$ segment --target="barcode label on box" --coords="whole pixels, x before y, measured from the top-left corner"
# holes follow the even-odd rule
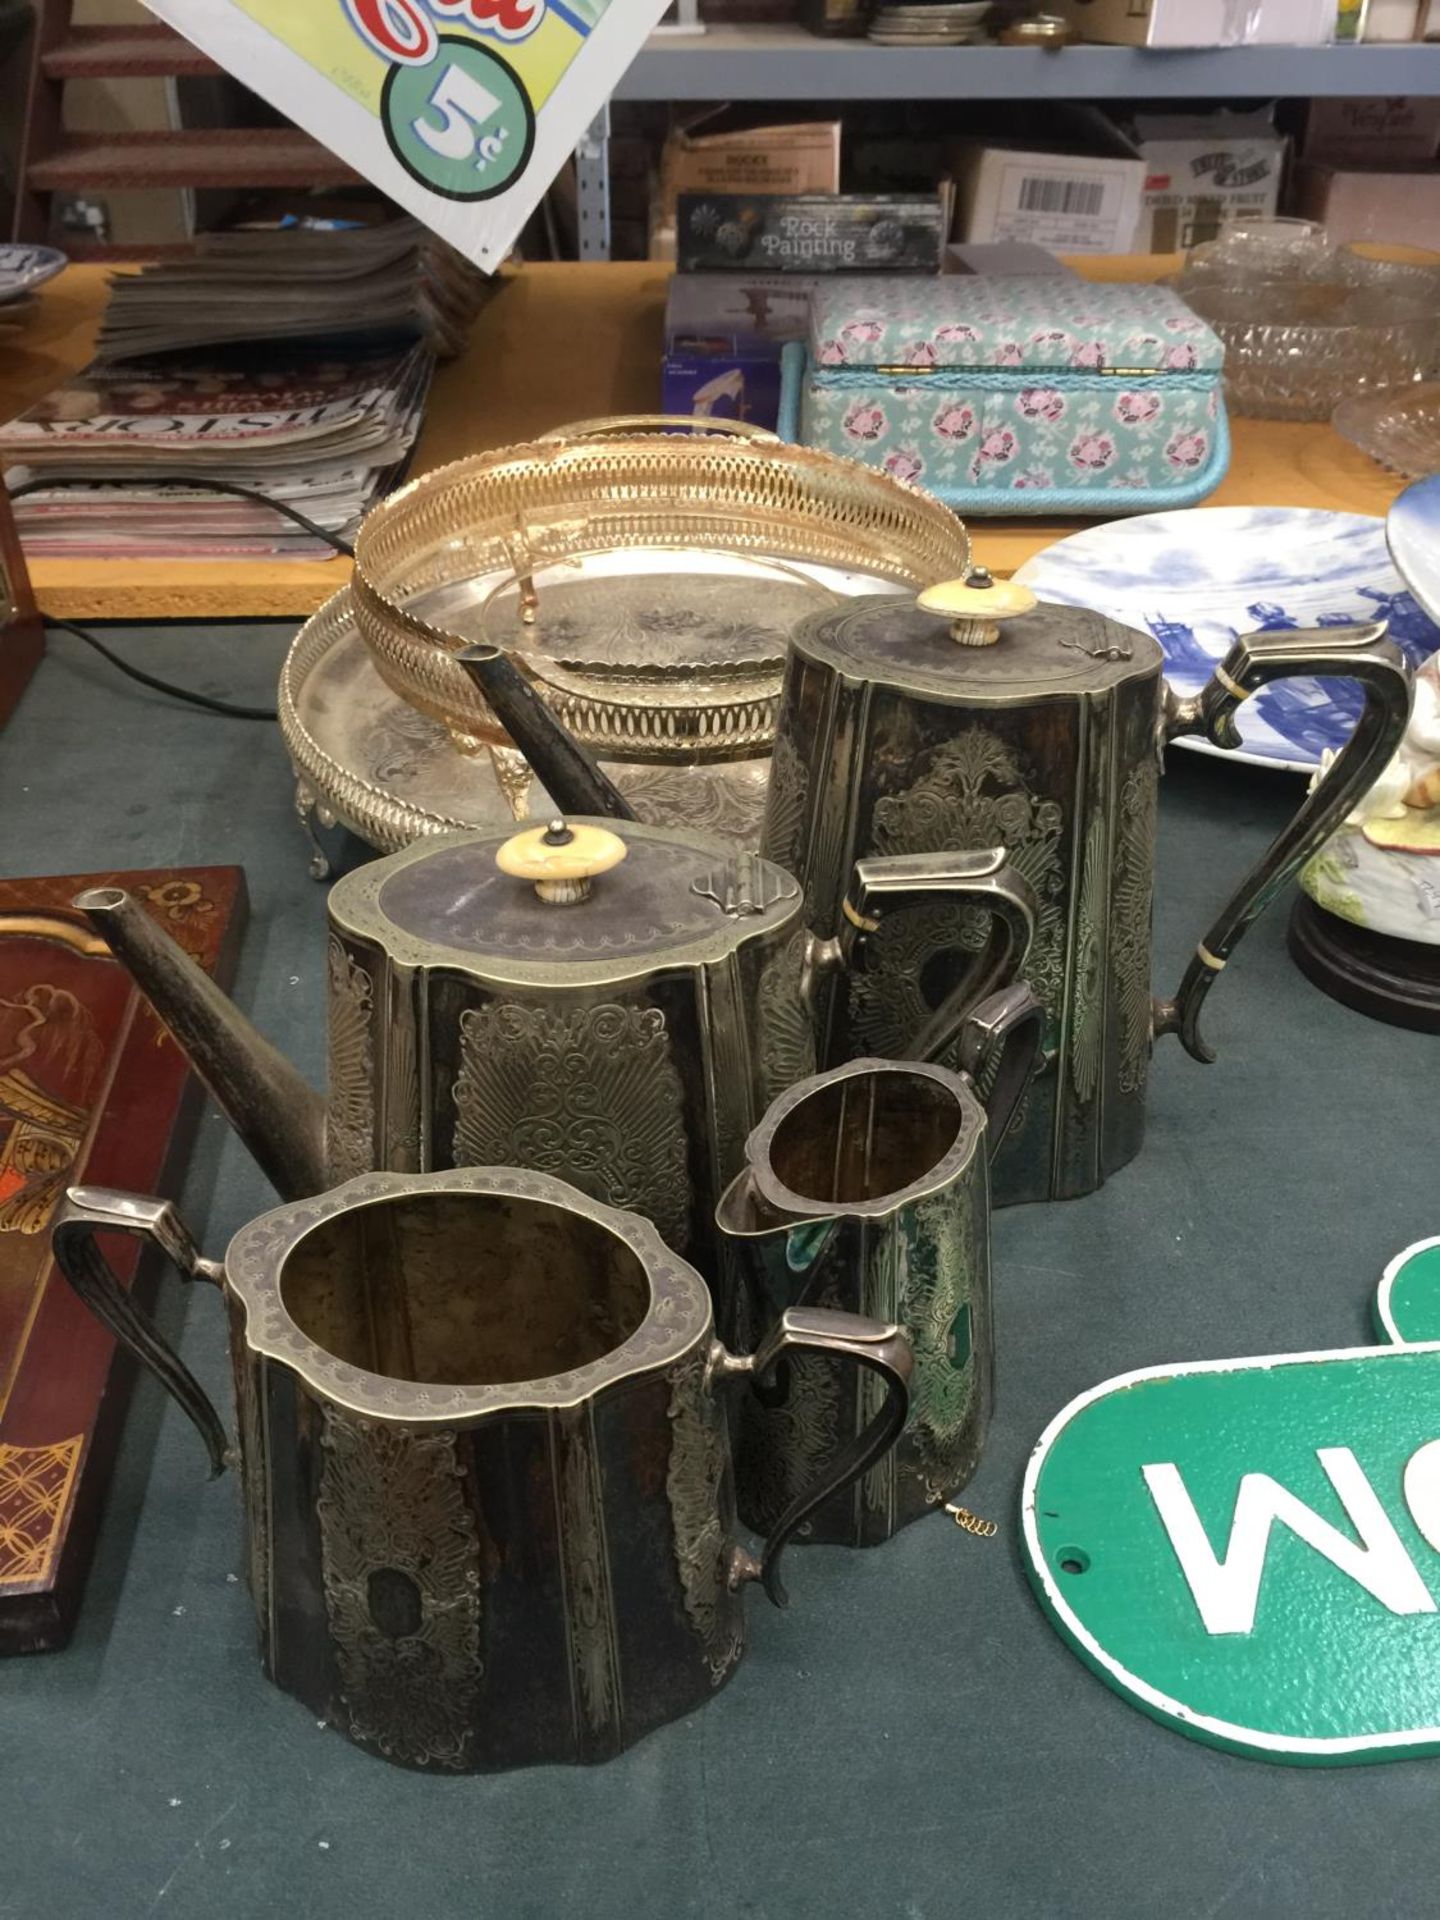
[[[1054,171],[1038,171],[1033,155],[1005,166],[996,197],[992,232],[986,233],[986,239],[1026,241],[1058,251],[1124,252],[1131,246],[1144,171],[1140,162],[1058,162]]]
[[[1057,213],[1093,217],[1103,212],[1105,193],[1104,182],[1082,181],[1028,176],[1021,183],[1019,202],[1021,212]]]

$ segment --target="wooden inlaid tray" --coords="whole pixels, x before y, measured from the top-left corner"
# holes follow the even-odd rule
[[[63,1646],[73,1625],[122,1416],[129,1376],[114,1361],[114,1341],[65,1285],[49,1258],[48,1224],[66,1187],[84,1182],[147,1192],[169,1189],[179,1158],[188,1074],[183,1058],[123,969],[69,901],[87,887],[122,886],[136,895],[193,957],[223,981],[230,971],[246,908],[244,876],[235,866],[0,880],[0,1655]],[[117,1245],[124,1275],[135,1272],[133,1252]]]

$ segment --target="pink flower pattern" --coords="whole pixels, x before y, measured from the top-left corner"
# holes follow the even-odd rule
[[[1030,419],[1041,419],[1053,423],[1062,418],[1066,410],[1065,397],[1055,388],[1040,387],[1023,389],[1018,398],[1018,408],[1023,417]]]
[[[917,449],[906,449],[894,450],[886,456],[883,464],[885,470],[897,478],[909,482],[916,481],[925,469],[924,461]]]
[[[1116,419],[1125,425],[1139,425],[1151,423],[1160,415],[1162,406],[1160,395],[1153,391],[1124,391],[1117,398],[1114,411]]]
[[[1168,368],[1179,370],[1194,370],[1199,361],[1194,346],[1187,343],[1183,343],[1169,347],[1165,356],[1165,363]]]
[[[997,465],[1005,464],[1015,457],[1018,447],[1017,437],[1009,427],[990,429],[983,435],[977,454],[977,461]]]
[[[1104,344],[1097,340],[1083,343],[1075,348],[1071,356],[1071,364],[1078,368],[1103,369],[1107,363]]]
[[[1209,450],[1209,437],[1204,431],[1197,430],[1190,432],[1178,432],[1168,441],[1165,448],[1165,457],[1173,468],[1186,470],[1197,470],[1204,462]]]
[[[1016,490],[1046,490],[1054,488],[1055,482],[1053,471],[1044,468],[1032,467],[1023,470],[1016,475],[1012,482],[1012,487]]]
[[[958,442],[967,439],[974,433],[976,426],[976,414],[970,405],[948,403],[938,408],[932,423],[936,432],[944,439]]]
[[[1078,435],[1069,449],[1070,464],[1083,471],[1099,472],[1109,467],[1116,457],[1116,444],[1112,436],[1104,433],[1092,432]]]
[[[845,415],[843,423],[844,431],[849,438],[865,442],[873,442],[879,439],[886,430],[888,423],[883,408],[862,399],[854,403]]]

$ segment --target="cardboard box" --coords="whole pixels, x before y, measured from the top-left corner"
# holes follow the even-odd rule
[[[794,194],[839,191],[841,122],[830,120],[766,126],[724,125],[732,110],[712,109],[672,130],[664,143],[651,211],[651,259],[674,260],[676,205],[681,192]]]
[[[785,343],[807,336],[810,300],[819,278],[798,275],[676,274],[670,282],[665,328],[666,342],[662,373],[662,409],[666,414],[742,419],[773,430],[778,423],[781,355]]]
[[[1239,221],[1268,218],[1276,213],[1286,147],[1285,139],[1275,129],[1267,111],[1197,115],[1139,115],[1135,121],[1135,139],[1146,168],[1142,207],[1133,242],[1136,252],[1176,252],[1214,238],[1225,227]]]
[[[1393,97],[1347,97],[1313,100],[1308,108],[1302,152],[1302,158],[1341,167],[1387,167],[1393,170],[1425,165],[1440,155],[1440,97],[1397,96]]]
[[[1329,238],[1337,244],[1353,240],[1397,243],[1423,249],[1440,250],[1440,165],[1409,171],[1374,169],[1342,169],[1306,162],[1296,170],[1296,213],[1323,222]]]
[[[958,143],[949,155],[957,196],[958,213],[955,238],[968,242],[1021,241],[1067,253],[1121,253],[1130,251],[1140,212],[1146,167],[1135,148],[1098,110],[1077,108],[1063,114],[1055,145],[1012,146],[995,141]]]
[[[1336,25],[1336,0],[1215,0],[1050,0],[1052,6],[1080,28],[1086,39],[1108,43],[1157,47],[1208,48],[1246,44],[1269,45],[1318,45],[1332,42]]]
[[[971,243],[952,244],[946,248],[942,269],[945,274],[990,277],[1039,275],[1074,279],[1078,277],[1073,270],[1047,249],[1025,242]]]

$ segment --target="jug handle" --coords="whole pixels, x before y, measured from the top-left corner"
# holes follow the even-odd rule
[[[966,1017],[960,1033],[959,1062],[962,1073],[971,1081],[986,1110],[992,1159],[1016,1118],[1022,1096],[1035,1073],[1043,1045],[1046,1022],[1045,1009],[1031,988],[1022,980],[987,998]]]
[[[1004,848],[865,858],[856,862],[844,909],[838,952],[845,966],[865,966],[865,944],[886,915],[939,901],[960,900],[990,909],[995,930],[979,981],[967,977],[955,987],[914,1036],[901,1057],[924,1061],[937,1061],[954,1042],[971,1010],[1021,973],[1028,958],[1039,914],[1039,903],[1031,885],[1009,862]]]
[[[767,1537],[760,1560],[738,1551],[731,1584],[758,1578],[773,1603],[784,1608],[789,1599],[778,1573],[783,1548],[816,1508],[863,1476],[897,1441],[908,1417],[914,1358],[912,1345],[900,1326],[831,1309],[793,1308],[786,1310],[752,1356],[740,1357],[716,1348],[714,1376],[745,1375],[756,1392],[765,1376],[788,1355],[804,1352],[849,1359],[881,1377],[887,1389],[884,1403],[868,1425],[844,1444],[812,1484],[788,1505]]]
[[[95,1242],[97,1231],[122,1231],[158,1245],[184,1282],[203,1281],[223,1289],[223,1266],[202,1257],[184,1222],[169,1202],[107,1189],[78,1187],[69,1189],[51,1227],[51,1250],[57,1265],[78,1296],[129,1353],[157,1376],[197,1427],[209,1453],[212,1479],[225,1470],[228,1440],[212,1402],[145,1312],[136,1306]]]
[[[1352,737],[1328,773],[1314,787],[1296,814],[1240,885],[1198,946],[1173,1001],[1154,1003],[1154,1037],[1174,1032],[1192,1057],[1209,1064],[1216,1057],[1198,1031],[1199,1014],[1208,989],[1251,924],[1337,828],[1397,752],[1409,720],[1412,689],[1401,653],[1386,637],[1386,621],[1335,628],[1256,632],[1239,638],[1199,694],[1182,699],[1167,690],[1160,742],[1196,734],[1227,750],[1241,744],[1233,716],[1243,702],[1269,682],[1289,677],[1322,675],[1356,680],[1364,691],[1364,708]]]

